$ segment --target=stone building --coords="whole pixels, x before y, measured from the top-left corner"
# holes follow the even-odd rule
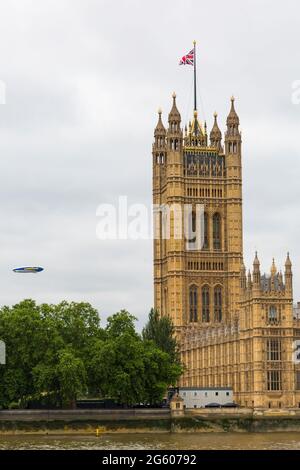
[[[168,118],[167,129],[163,124],[160,110],[154,134],[153,153],[153,202],[155,209],[154,263],[154,302],[161,315],[169,315],[173,320],[181,347],[181,356],[186,368],[179,385],[186,387],[233,387],[234,398],[239,404],[256,408],[285,408],[300,407],[300,366],[297,362],[296,344],[300,339],[300,318],[293,313],[292,268],[289,254],[286,259],[284,275],[278,272],[273,259],[270,275],[261,274],[259,261],[256,253],[253,265],[253,270],[246,275],[243,258],[242,193],[242,144],[238,117],[232,96],[224,144],[215,113],[213,126],[208,137],[206,122],[201,125],[195,110],[192,122],[182,130],[181,119],[173,93],[173,103]],[[167,215],[169,233],[165,229],[166,208],[171,208]],[[182,226],[186,226],[186,220],[188,225],[187,235],[182,233]],[[186,207],[190,208],[186,218],[185,211]]]

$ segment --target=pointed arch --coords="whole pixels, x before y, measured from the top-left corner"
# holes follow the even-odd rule
[[[221,249],[221,216],[218,212],[213,215],[213,248],[218,250]]]
[[[189,289],[189,308],[190,318],[190,322],[197,322],[198,320],[198,288],[196,285],[192,285]]]
[[[222,290],[222,286],[218,285],[214,287],[214,321],[217,322],[221,322],[222,320],[222,307],[223,299]]]
[[[210,289],[208,285],[204,285],[202,288],[202,322],[206,322],[205,323],[210,321]]]
[[[209,217],[207,212],[204,212],[204,240],[203,249],[209,249]]]

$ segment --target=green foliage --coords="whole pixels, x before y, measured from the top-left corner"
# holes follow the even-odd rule
[[[137,333],[135,331],[135,327],[134,322],[138,319],[132,315],[128,312],[123,309],[121,311],[107,318],[107,324],[106,331],[109,338],[116,338],[126,333],[132,336],[137,336]]]
[[[158,311],[152,308],[150,311],[148,321],[142,332],[143,340],[153,340],[157,346],[159,348],[169,354],[173,362],[178,362],[179,360],[178,347],[175,336],[175,332],[173,324],[171,320],[168,316],[160,316]]]
[[[24,407],[29,400],[42,402],[51,406],[73,406],[77,397],[89,394],[114,398],[123,404],[132,405],[139,403],[157,403],[162,399],[168,386],[176,383],[182,371],[181,367],[176,358],[176,343],[172,337],[173,329],[171,324],[156,318],[153,312],[145,331],[150,331],[149,323],[155,333],[139,335],[135,329],[136,318],[124,309],[108,318],[106,329],[101,328],[99,316],[89,303],[62,302],[57,305],[37,304],[32,300],[25,300],[12,307],[4,307],[0,309],[0,337],[6,344],[7,364],[0,367],[0,408]]]

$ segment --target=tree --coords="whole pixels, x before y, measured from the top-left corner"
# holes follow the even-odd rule
[[[160,403],[166,392],[167,388],[176,383],[183,371],[182,367],[179,363],[170,361],[170,355],[158,348],[152,340],[150,341],[146,340],[144,343],[144,367],[146,372],[145,377],[145,401],[152,405]]]
[[[6,343],[6,364],[0,368],[0,406],[9,407],[11,402],[17,402],[24,406],[28,400],[47,395],[55,398],[55,400],[61,402],[74,399],[75,394],[86,388],[86,372],[82,366],[88,362],[88,352],[92,343],[98,338],[102,337],[104,333],[100,326],[99,314],[87,303],[63,302],[57,305],[50,305],[46,304],[38,305],[32,300],[25,300],[12,307],[1,307],[0,312],[0,339]],[[73,389],[67,390],[67,376],[72,382],[72,374],[74,374]],[[63,355],[62,351],[69,352]]]
[[[116,338],[123,334],[127,333],[132,336],[138,336],[135,330],[135,326],[134,322],[138,319],[132,315],[123,308],[121,311],[107,318],[107,325],[105,330],[110,338]]]
[[[67,350],[63,350],[59,352],[59,361],[56,369],[57,377],[60,389],[60,394],[62,401],[63,405],[68,405],[72,404],[73,407],[75,407],[75,402],[78,395],[86,392],[86,383],[87,379],[86,372],[84,365],[81,359],[77,358],[71,351]]]
[[[108,324],[106,329],[107,337],[105,341],[95,343],[90,364],[91,370],[90,374],[95,378],[96,388],[101,391],[103,395],[117,399],[121,404],[134,405],[140,403],[159,403],[170,385],[175,384],[182,372],[181,364],[171,361],[170,354],[159,349],[153,340],[146,340],[136,333],[134,324],[135,318],[123,309],[108,319]]]
[[[50,405],[74,406],[77,397],[88,393],[114,398],[123,404],[130,405],[141,403],[156,403],[160,401],[168,386],[175,383],[181,372],[181,367],[176,358],[176,342],[172,336],[173,328],[171,322],[159,318],[154,310],[150,312],[149,321],[143,332],[143,337],[136,332],[135,325],[136,318],[124,309],[108,318],[106,328],[101,328],[98,312],[88,303],[62,302],[58,305],[46,304],[38,305],[30,298],[10,307],[5,306],[0,309],[0,339],[6,343],[6,364],[0,367],[0,406],[4,408],[15,406],[25,406],[32,400]]]
[[[94,386],[100,390],[104,396],[114,398],[120,403],[128,405],[132,405],[142,402],[144,398],[144,379],[143,344],[140,336],[136,333],[134,322],[136,318],[124,309],[107,318],[106,337],[104,341],[99,341],[94,344],[92,356],[90,362],[90,374],[94,379]]]
[[[150,311],[147,324],[142,331],[142,336],[144,340],[153,340],[159,349],[169,354],[172,361],[179,364],[179,358],[178,347],[176,339],[174,335],[175,332],[173,324],[171,320],[168,316],[160,316],[158,311],[152,308]]]

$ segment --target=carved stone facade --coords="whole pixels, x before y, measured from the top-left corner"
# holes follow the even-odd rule
[[[158,123],[155,129],[153,149],[153,202],[156,209],[154,247],[154,282],[155,306],[162,315],[169,315],[173,320],[181,346],[182,359],[186,368],[181,380],[181,386],[218,387],[233,387],[235,400],[242,405],[257,408],[285,408],[300,407],[300,369],[294,352],[296,341],[300,339],[300,320],[293,316],[292,270],[289,255],[286,260],[284,277],[276,268],[273,260],[270,276],[261,275],[259,261],[256,254],[253,265],[253,272],[246,275],[243,259],[241,135],[239,128],[239,120],[232,97],[223,147],[222,138],[215,113],[213,126],[208,140],[206,125],[201,126],[195,110],[193,120],[183,131],[174,93],[173,105],[168,118],[168,129],[163,126],[160,110]],[[163,225],[164,213],[162,208],[172,208],[168,215],[169,234]],[[201,231],[197,221],[197,206],[203,207]],[[186,225],[188,220],[188,236],[178,236],[180,229]],[[185,207],[191,207],[189,215],[185,218]],[[201,244],[195,246],[195,239],[201,239]]]

